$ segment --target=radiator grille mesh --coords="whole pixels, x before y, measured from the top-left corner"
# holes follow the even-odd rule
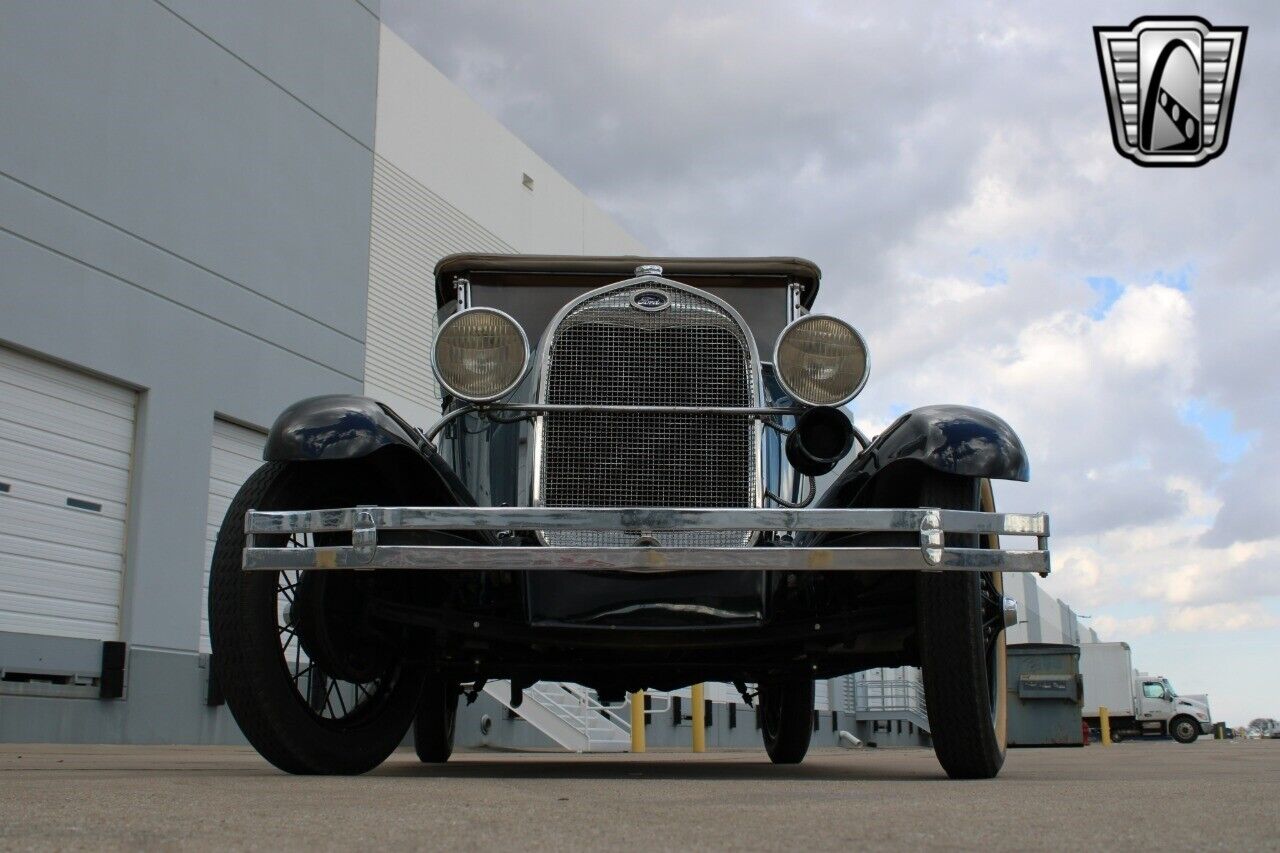
[[[545,401],[556,404],[755,406],[755,380],[750,343],[734,318],[713,302],[690,292],[645,283],[602,294],[575,307],[555,330],[546,366]],[[756,504],[756,426],[748,416],[650,413],[552,413],[545,416],[540,471],[544,506],[593,506],[748,507]],[[743,545],[751,539],[750,531],[654,532],[662,545],[683,546]],[[549,531],[543,534],[549,545],[612,546],[633,544],[642,531],[602,532]],[[650,313],[631,306],[631,297],[639,290],[662,290],[671,301],[665,310]]]

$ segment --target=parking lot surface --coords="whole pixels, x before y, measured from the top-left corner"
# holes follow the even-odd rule
[[[816,751],[799,767],[773,767],[761,752],[651,753],[642,756],[477,752],[459,754],[445,766],[426,766],[402,750],[375,773],[355,778],[298,778],[278,773],[248,748],[0,745],[0,848],[191,848],[364,849],[383,846],[466,849],[860,849],[1187,849],[1280,850],[1280,741],[1202,741],[1190,747],[1164,742],[1012,751],[1001,777],[990,782],[951,782],[942,775],[930,750]]]

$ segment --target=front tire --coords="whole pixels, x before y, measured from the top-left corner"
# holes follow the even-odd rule
[[[938,760],[951,779],[984,779],[996,777],[1005,760],[1005,647],[1000,574],[945,571],[920,573],[917,583],[917,632],[931,735]],[[981,480],[929,471],[922,480],[918,506],[965,510],[992,508],[988,488]],[[947,534],[945,544],[950,547],[979,547],[977,534]]]
[[[438,678],[433,677],[428,679],[423,689],[414,721],[414,746],[419,760],[424,763],[446,763],[453,752],[459,694],[457,689]]]
[[[340,572],[320,572],[316,578],[305,578],[308,572],[243,571],[244,515],[250,509],[313,509],[342,505],[343,496],[326,495],[319,479],[288,463],[266,463],[248,479],[232,501],[218,535],[211,568],[209,618],[215,672],[231,712],[244,735],[263,757],[280,769],[293,774],[361,774],[378,766],[401,742],[413,716],[422,680],[421,671],[372,644],[350,641],[362,626],[341,606],[369,580]],[[264,547],[309,544],[292,539],[260,536],[257,544]],[[327,479],[345,488],[354,481],[350,471],[325,469],[336,476]],[[356,494],[349,504],[368,502],[370,495]],[[316,618],[325,619],[325,631],[314,630]]]
[[[1190,717],[1184,716],[1177,716],[1169,723],[1169,735],[1177,742],[1181,744],[1189,744],[1195,742],[1198,738],[1200,733],[1198,723]]]
[[[811,742],[815,693],[814,680],[806,677],[786,677],[760,683],[758,687],[759,706],[757,711],[761,716],[761,731],[767,754],[773,764],[799,764],[804,758]]]

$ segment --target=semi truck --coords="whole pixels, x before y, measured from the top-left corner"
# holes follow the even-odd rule
[[[1107,708],[1111,739],[1116,742],[1126,737],[1168,736],[1180,743],[1192,743],[1202,734],[1211,734],[1213,727],[1207,696],[1178,696],[1166,677],[1136,672],[1133,666],[1130,646],[1125,642],[1081,643],[1080,669],[1083,679],[1084,695],[1082,717],[1091,729],[1101,729],[1100,708]]]

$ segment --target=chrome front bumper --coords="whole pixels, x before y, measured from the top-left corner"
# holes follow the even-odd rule
[[[363,570],[386,569],[441,570],[600,570],[648,573],[683,570],[954,571],[1050,572],[1048,515],[930,509],[779,509],[390,507],[362,506],[353,508],[306,511],[247,512],[244,570]],[[682,548],[641,545],[626,547],[590,547],[378,545],[378,531],[423,530],[623,530],[642,540],[655,531],[745,529],[796,532],[909,532],[919,536],[919,547],[718,547]],[[943,547],[943,532],[1036,537],[1036,548],[1026,550]],[[257,547],[255,536],[351,532],[352,545],[307,547]]]

